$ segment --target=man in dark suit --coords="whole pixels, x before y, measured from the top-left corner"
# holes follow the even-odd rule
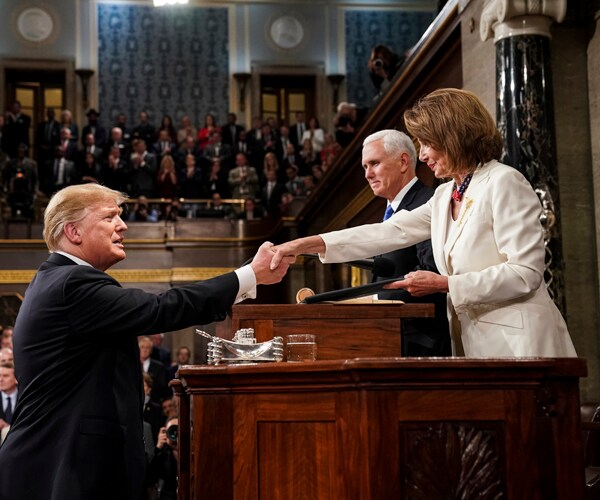
[[[15,408],[18,394],[18,387],[14,372],[14,365],[11,363],[1,363],[0,368],[0,429],[11,425],[14,408]]]
[[[60,143],[60,124],[55,118],[55,110],[52,108],[48,108],[46,112],[47,120],[39,123],[36,129],[35,140],[35,144],[37,152],[37,164],[42,171],[47,161],[53,159],[56,146]],[[41,170],[37,174],[42,175]]]
[[[29,131],[31,124],[31,117],[21,111],[21,104],[19,101],[15,101],[6,113],[6,119],[3,133],[7,136],[5,138],[3,134],[3,142],[5,143],[5,152],[11,157],[15,157],[17,150],[19,144],[24,144],[30,147]]]
[[[419,181],[415,174],[416,160],[416,151],[411,139],[404,133],[394,130],[383,130],[368,136],[363,143],[362,162],[366,178],[374,194],[387,200],[386,219],[398,210],[412,210],[427,202],[435,191]],[[402,321],[403,349],[403,356],[451,356],[451,346],[446,309],[446,294],[433,294],[418,298],[411,295],[405,290],[381,291],[377,298],[386,299],[401,300],[408,303],[421,302],[435,304],[435,319],[415,319]],[[382,255],[395,263],[395,276],[401,276],[409,272],[419,269],[437,272],[434,262],[430,239],[413,246]],[[384,278],[374,276],[373,280],[377,281]]]
[[[230,145],[234,150],[239,138],[240,133],[244,130],[242,126],[236,124],[237,118],[236,113],[229,113],[227,117],[227,123],[221,127],[222,139],[223,143]]]
[[[252,296],[256,285],[280,282],[292,259],[287,261],[283,272],[269,270],[272,244],[263,243],[250,265],[215,278],[169,290],[158,295],[133,288],[124,288],[104,271],[125,258],[124,235],[127,227],[120,216],[124,195],[97,184],[85,184],[67,187],[53,196],[44,214],[44,236],[51,254],[30,283],[16,321],[14,332],[14,355],[20,392],[9,433],[0,450],[0,499],[133,500],[141,497],[145,464],[142,417],[143,392],[137,336],[176,330],[223,319],[234,302]]]
[[[302,148],[302,139],[303,135],[306,130],[305,116],[303,112],[296,112],[296,123],[290,126],[289,131],[289,137],[294,146],[297,153],[299,153]]]
[[[86,138],[88,134],[92,134],[95,139],[95,144],[99,147],[104,148],[108,140],[108,135],[106,129],[99,124],[98,119],[100,113],[92,108],[86,114],[88,120],[88,124],[83,127],[82,134],[82,145],[86,147]]]

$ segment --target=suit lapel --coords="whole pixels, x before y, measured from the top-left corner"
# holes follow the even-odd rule
[[[418,179],[404,196],[395,212],[397,212],[403,209],[410,207],[416,195],[423,185]]]
[[[481,186],[487,179],[489,175],[489,170],[485,166],[477,168],[475,172],[468,188],[465,193],[460,211],[458,217],[454,223],[454,227],[450,234],[444,246],[445,263],[448,267],[448,257],[461,234],[464,228],[468,223],[469,219],[474,212],[477,206],[481,201]],[[452,189],[452,183],[449,182],[447,210],[450,210],[450,201]],[[446,226],[448,222],[448,216],[446,213],[445,222]]]

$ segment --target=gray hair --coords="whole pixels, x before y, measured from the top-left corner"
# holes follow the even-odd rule
[[[365,138],[363,142],[363,147],[370,143],[380,140],[383,140],[383,146],[386,153],[392,156],[400,156],[403,152],[407,153],[409,157],[410,167],[415,170],[417,158],[416,149],[413,142],[408,135],[400,131],[391,129],[386,129],[374,133]]]

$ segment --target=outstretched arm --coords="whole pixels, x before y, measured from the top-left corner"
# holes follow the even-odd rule
[[[324,240],[318,235],[302,238],[300,238],[280,245],[274,246],[271,249],[273,252],[270,266],[271,270],[275,270],[279,268],[281,264],[285,265],[286,259],[292,259],[288,264],[294,262],[297,256],[304,253],[324,253],[326,249]]]

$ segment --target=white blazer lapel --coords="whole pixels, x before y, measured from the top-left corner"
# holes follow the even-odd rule
[[[443,190],[437,200],[435,214],[437,219],[437,223],[432,224],[432,249],[434,254],[434,258],[439,272],[443,275],[449,275],[444,249],[447,231],[451,197],[453,183],[448,182],[437,189]]]
[[[448,258],[453,248],[460,236],[470,217],[475,211],[477,204],[481,202],[480,195],[480,189],[478,189],[482,182],[489,177],[487,168],[478,167],[475,172],[469,186],[464,194],[463,201],[458,217],[455,221],[453,231],[451,231],[444,245],[445,265],[450,269]],[[450,201],[447,205],[450,206]]]

